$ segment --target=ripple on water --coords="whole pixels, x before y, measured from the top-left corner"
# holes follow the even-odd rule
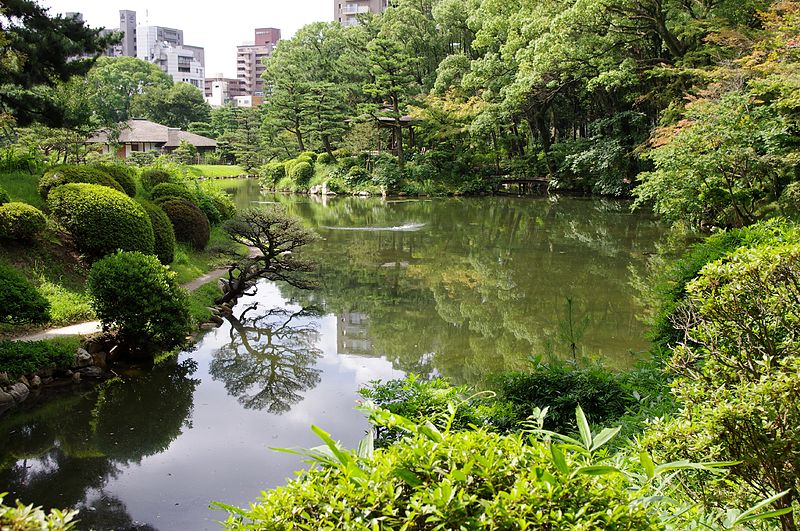
[[[426,223],[407,223],[399,226],[383,227],[344,227],[324,226],[320,227],[321,229],[345,231],[363,231],[372,232],[383,231],[406,232],[418,231],[419,230],[427,225]]]

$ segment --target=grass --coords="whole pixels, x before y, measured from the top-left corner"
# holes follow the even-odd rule
[[[208,178],[212,179],[230,177],[238,177],[244,175],[246,173],[239,165],[188,165],[186,168],[189,176],[195,178]]]
[[[0,341],[0,370],[8,372],[10,377],[32,374],[42,369],[72,366],[77,349],[81,344],[81,337],[65,337],[33,342],[11,341]]]
[[[214,269],[226,265],[230,260],[230,253],[235,252],[241,255],[247,254],[247,247],[232,243],[222,227],[212,227],[209,242],[205,250],[198,251],[185,244],[179,242],[176,247],[175,258],[170,268],[177,273],[177,279],[180,284],[185,284]]]
[[[215,279],[205,284],[190,294],[189,300],[190,306],[190,313],[192,320],[195,324],[201,324],[208,321],[212,314],[208,307],[213,306],[215,298],[220,297],[220,290]]]
[[[32,175],[26,172],[11,172],[9,173],[0,173],[0,187],[7,191],[12,201],[17,201],[27,203],[42,210],[45,206],[44,201],[38,192],[37,186],[40,175]]]
[[[83,291],[77,291],[71,290],[62,285],[47,281],[45,281],[38,286],[39,292],[50,302],[50,325],[61,326],[92,320],[95,316],[90,304],[90,298],[88,294]]]

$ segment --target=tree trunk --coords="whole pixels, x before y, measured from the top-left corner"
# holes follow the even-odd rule
[[[400,119],[399,106],[399,99],[396,95],[392,97],[393,110],[395,117],[396,141],[397,154],[398,158],[398,164],[401,169],[404,168],[405,162],[403,146],[402,124]]]

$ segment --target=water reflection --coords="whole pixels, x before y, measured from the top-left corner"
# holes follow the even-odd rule
[[[140,463],[143,458],[162,452],[191,425],[194,390],[200,381],[191,377],[197,366],[191,359],[180,362],[173,360],[165,363],[146,374],[109,381],[93,389],[36,407],[33,403],[14,415],[0,418],[0,433],[6,434],[0,466],[0,485],[13,496],[19,492],[25,492],[25,499],[45,504],[49,500],[59,500],[53,505],[80,509],[81,528],[128,529],[148,529],[130,517],[124,503],[104,494],[103,490],[110,481],[116,480],[130,463]]]
[[[227,391],[247,409],[260,409],[279,414],[289,411],[293,405],[303,399],[303,393],[315,387],[321,380],[321,371],[313,367],[323,353],[317,346],[319,335],[316,321],[320,316],[319,312],[311,309],[277,307],[266,311],[258,309],[258,303],[253,303],[245,308],[238,317],[231,315],[226,317],[230,325],[230,342],[222,346],[214,355],[210,367],[210,373],[213,378],[223,382]]]

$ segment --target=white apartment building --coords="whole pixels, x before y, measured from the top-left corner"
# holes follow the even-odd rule
[[[136,33],[136,54],[137,58],[156,64],[176,82],[183,82],[191,84],[204,91],[205,80],[204,49],[200,47],[185,46],[183,40],[183,31],[178,29],[159,26],[138,26]]]

